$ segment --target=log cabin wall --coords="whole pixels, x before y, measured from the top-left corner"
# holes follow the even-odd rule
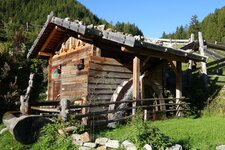
[[[85,98],[86,100],[87,94],[88,96],[87,87],[88,73],[90,56],[93,55],[93,46],[89,44],[85,43],[87,44],[81,46],[77,46],[69,44],[66,42],[65,44],[64,51],[61,51],[60,54],[57,54],[53,56],[51,66],[49,63],[50,69],[50,81],[48,87],[48,96],[50,100],[60,99],[65,98],[70,100],[75,103],[82,103]],[[83,68],[78,68],[79,64],[84,64]],[[71,42],[71,39],[67,40]]]
[[[90,103],[97,102],[95,103],[101,102],[99,103],[105,102],[110,100],[116,88],[124,81],[128,81],[132,76],[132,70],[130,70],[121,63],[115,59],[111,58],[101,57],[98,48],[93,45],[85,43],[81,43],[83,41],[72,38],[69,38],[62,46],[61,50],[49,60],[49,72],[48,97],[49,100],[53,100],[65,98],[75,103],[80,104],[86,102]],[[76,66],[81,63],[84,62],[84,68],[80,70]]]
[[[112,96],[118,85],[120,85],[124,81],[128,81],[131,77],[132,79],[132,71],[127,68],[122,64],[113,58],[100,57],[96,56],[91,56],[90,59],[90,67],[88,79],[88,98],[89,102],[94,103],[100,103],[109,102]]]

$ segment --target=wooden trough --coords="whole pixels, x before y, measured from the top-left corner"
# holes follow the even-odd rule
[[[35,142],[39,136],[40,130],[45,124],[50,123],[51,123],[51,120],[45,117],[38,115],[32,115],[26,116],[22,115],[21,117],[21,113],[17,112],[8,112],[4,114],[3,118],[3,122],[6,126],[15,139],[19,142],[23,144],[30,144]]]

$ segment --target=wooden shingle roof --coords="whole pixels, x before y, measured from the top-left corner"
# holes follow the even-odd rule
[[[125,35],[121,33],[117,32],[110,32],[106,30],[101,30],[93,28],[88,28],[88,27],[77,22],[73,22],[66,19],[62,19],[54,16],[52,12],[48,17],[46,23],[45,23],[37,37],[29,51],[26,58],[36,58],[40,52],[49,54],[53,54],[61,48],[61,44],[69,37],[72,36],[85,41],[86,42],[93,44],[101,48],[104,46],[118,49],[124,52],[132,53],[136,55],[143,55],[166,59],[171,60],[175,60],[183,62],[188,62],[188,60],[201,61],[207,62],[207,57],[199,56],[201,55],[186,52],[185,50],[170,48],[139,40],[132,36]],[[48,55],[42,57],[48,58]]]

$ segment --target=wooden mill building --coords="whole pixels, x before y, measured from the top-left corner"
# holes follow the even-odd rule
[[[182,78],[181,63],[185,63],[191,60],[198,62],[205,62],[207,58],[197,54],[189,53],[185,50],[170,48],[147,42],[144,38],[136,38],[136,37],[113,31],[102,28],[86,26],[75,21],[70,21],[67,19],[61,19],[50,14],[47,19],[47,20],[28,53],[26,57],[30,58],[47,59],[49,63],[48,70],[48,99],[53,100],[65,98],[76,104],[81,104],[105,102],[120,100],[120,92],[122,92],[123,87],[132,77],[133,88],[133,98],[142,98],[161,97],[163,96],[162,92],[164,87],[163,80],[165,76],[164,69],[166,67],[170,67],[175,71],[176,77],[176,98],[182,98]],[[140,81],[140,77],[143,73],[147,74]]]

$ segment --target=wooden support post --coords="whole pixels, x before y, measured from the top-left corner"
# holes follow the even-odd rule
[[[88,117],[84,117],[83,119],[82,117],[82,123],[83,125],[87,125],[88,123]],[[87,103],[87,97],[86,96],[81,99],[83,100],[82,103],[84,105],[88,104]],[[87,112],[87,108],[84,107],[83,109],[82,107],[82,114],[86,114],[88,111]]]
[[[52,75],[51,69],[52,67],[52,57],[49,58],[48,67],[48,89],[47,96],[48,100],[53,99],[53,96],[52,98],[53,94],[53,90]]]
[[[136,107],[136,101],[139,97],[139,85],[140,69],[140,59],[137,57],[136,56],[133,60],[133,101],[134,101],[132,105],[133,107]],[[135,115],[136,111],[136,109],[134,109],[136,108],[132,109],[132,115]]]
[[[206,63],[205,62],[201,62],[202,70],[201,69],[202,73],[202,76],[205,88],[206,88],[207,91],[208,89],[208,85],[207,72]],[[205,56],[204,51],[204,44],[203,37],[201,32],[198,32],[199,42],[199,51],[201,56]]]
[[[144,121],[147,121],[147,109],[144,109]]]
[[[176,62],[176,67],[177,71],[176,76],[176,104],[178,104],[176,108],[176,116],[180,116],[181,115],[180,112],[180,107],[179,102],[180,104],[180,99],[182,96],[182,69],[181,65],[182,66],[181,62]]]
[[[191,86],[192,74],[192,62],[193,64],[192,60],[189,60],[188,64],[187,65],[187,69],[188,67],[187,72],[187,82],[188,88],[189,90]],[[191,35],[190,42],[191,44],[194,40],[194,34],[193,33]]]
[[[61,109],[60,114],[62,118],[62,120],[66,121],[68,118],[70,103],[70,101],[66,99],[62,99],[60,102],[60,105]]]

